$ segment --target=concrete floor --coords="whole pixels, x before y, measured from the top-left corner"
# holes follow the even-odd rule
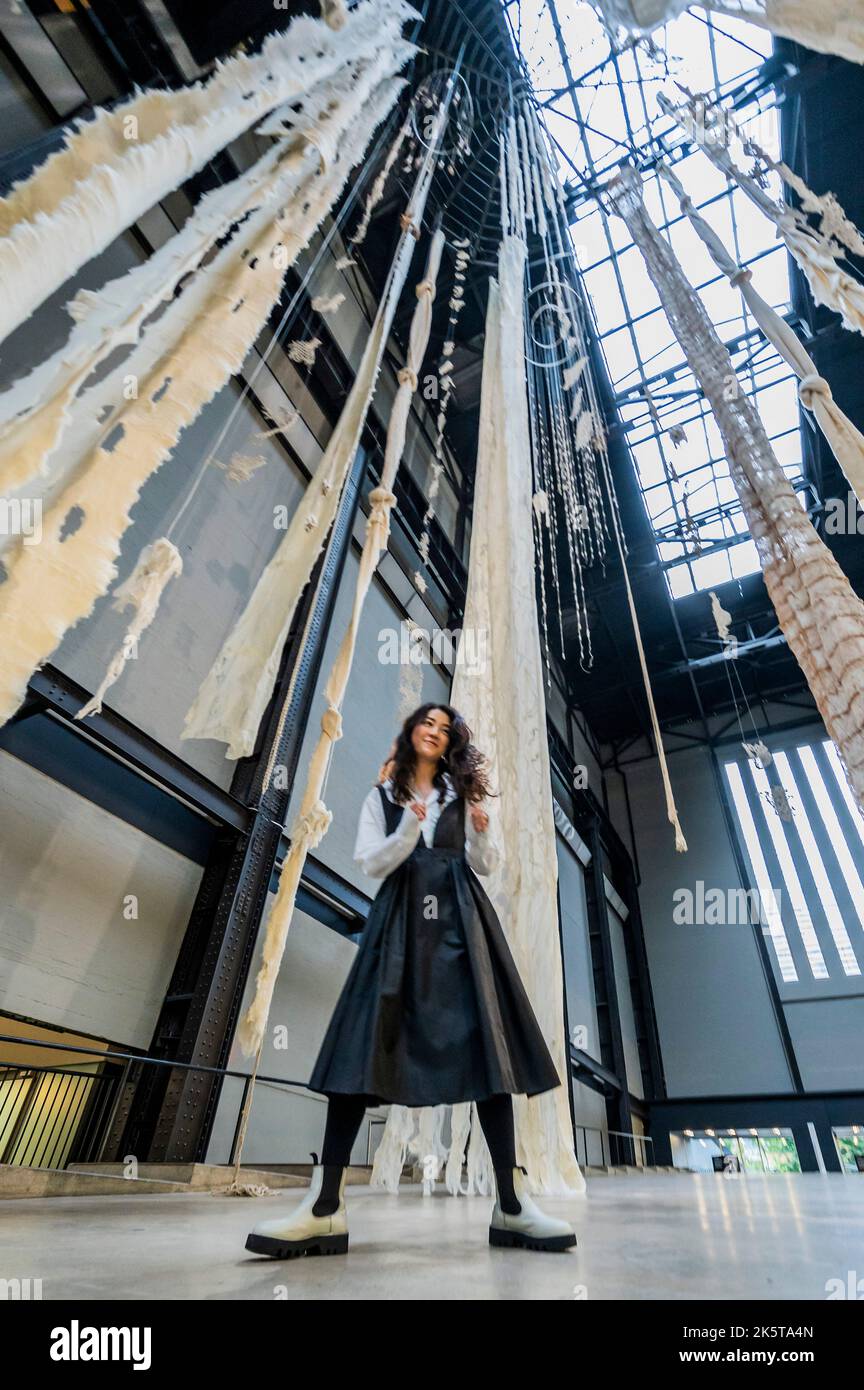
[[[44,1198],[0,1201],[0,1278],[42,1278],[42,1299],[341,1300],[597,1300],[680,1299],[825,1300],[827,1280],[864,1280],[864,1180],[851,1175],[743,1176],[683,1175],[592,1179],[587,1197],[571,1200],[541,1199],[546,1210],[570,1217],[580,1240],[575,1250],[556,1254],[489,1248],[487,1235],[491,1198],[452,1198],[442,1193],[424,1199],[420,1187],[406,1187],[398,1198],[363,1186],[346,1189],[351,1243],[348,1255],[274,1262],[244,1251],[246,1232],[258,1221],[291,1208],[299,1198],[292,1193],[256,1200],[197,1194]]]

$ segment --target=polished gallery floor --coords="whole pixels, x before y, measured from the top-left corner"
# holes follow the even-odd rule
[[[289,1209],[300,1198],[297,1189],[266,1198],[232,1198],[207,1194],[59,1197],[0,1201],[0,1278],[42,1279],[42,1299],[157,1299],[528,1300],[825,1299],[864,1285],[864,1175],[723,1176],[682,1173],[652,1176],[600,1176],[590,1179],[587,1197],[571,1200],[541,1199],[547,1210],[570,1217],[580,1240],[574,1251],[555,1254],[489,1248],[487,1237],[490,1197],[452,1198],[442,1192],[424,1198],[421,1187],[406,1186],[397,1197],[361,1186],[346,1189],[351,1246],[347,1255],[273,1262],[244,1251],[245,1234],[257,1221]]]

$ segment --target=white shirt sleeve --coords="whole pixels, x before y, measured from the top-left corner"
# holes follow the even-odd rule
[[[375,787],[368,795],[361,809],[353,858],[368,876],[374,878],[385,878],[411,854],[417,843],[421,832],[421,821],[408,806],[404,807],[401,820],[396,830],[388,836],[379,790]]]
[[[466,860],[473,871],[479,875],[487,875],[495,871],[501,863],[501,855],[492,838],[491,817],[489,826],[485,832],[475,831],[471,818],[471,805],[466,802],[465,815]]]

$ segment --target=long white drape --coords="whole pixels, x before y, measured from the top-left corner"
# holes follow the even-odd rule
[[[72,127],[63,147],[0,202],[0,342],[57,288],[153,205],[203,167],[208,160],[274,108],[303,99],[310,90],[356,60],[369,59],[401,41],[401,26],[416,12],[402,0],[362,0],[337,32],[321,19],[298,16],[284,32],[269,37],[258,55],[236,57],[218,65],[213,78],[177,92],[147,91],[110,111],[100,109],[92,121]]]
[[[855,62],[864,62],[864,10],[860,0],[700,0],[699,8],[724,16],[741,19],[759,26],[778,36],[797,42],[818,52],[834,54]],[[619,26],[633,33],[646,34],[678,17],[688,6],[690,0],[591,0],[611,27]]]
[[[575,1159],[568,1095],[568,1043],[564,1032],[563,985],[558,922],[556,841],[546,727],[543,673],[535,588],[531,462],[523,339],[524,241],[508,234],[501,243],[498,283],[491,280],[485,339],[480,422],[466,610],[451,699],[471,726],[476,744],[490,757],[493,782],[500,795],[490,804],[492,827],[503,856],[500,869],[484,879],[562,1082],[553,1092],[515,1100],[517,1160],[526,1167],[532,1191],[570,1195],[585,1191],[585,1182]],[[472,1109],[467,1191],[489,1191],[492,1175],[489,1154],[472,1105],[453,1106],[449,1147],[441,1141],[445,1107],[413,1112],[393,1106],[373,1170],[373,1180],[394,1190],[403,1157],[444,1159],[448,1190],[461,1191],[462,1166]],[[486,649],[485,660],[468,662],[466,653]]]
[[[858,804],[864,809],[864,606],[817,533],[774,454],[759,416],[737,379],[729,355],[669,245],[659,234],[642,201],[641,179],[635,170],[626,165],[609,189],[610,202],[626,224],[660,294],[666,316],[711,407],[724,442],[730,473],[756,546],[769,595],[790,648],[802,668],[828,732],[837,747]]]

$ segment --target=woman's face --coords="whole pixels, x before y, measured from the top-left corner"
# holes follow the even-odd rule
[[[449,743],[450,720],[446,712],[440,709],[432,709],[414,727],[411,734],[412,745],[417,755],[430,760],[438,760],[446,754]]]

